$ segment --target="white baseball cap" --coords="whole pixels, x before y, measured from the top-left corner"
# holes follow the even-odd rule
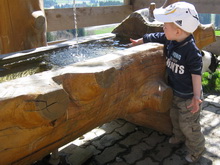
[[[178,26],[178,27],[187,32],[192,33],[196,30],[200,23],[199,20],[198,14],[194,6],[194,5],[191,4],[186,2],[177,2],[170,5],[165,8],[159,8],[154,10],[154,16],[157,21],[162,22],[172,22]]]

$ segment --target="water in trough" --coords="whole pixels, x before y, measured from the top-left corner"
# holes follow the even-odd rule
[[[48,70],[55,69],[69,65],[78,62],[104,55],[111,53],[117,50],[122,50],[126,48],[126,43],[123,43],[114,37],[109,37],[111,38],[105,38],[91,41],[75,45],[76,46],[70,46],[65,48],[61,48],[57,50],[49,51],[46,52],[42,54],[37,54],[36,56],[30,57],[20,60],[7,63],[0,64],[0,82],[8,81],[13,79],[30,75]]]

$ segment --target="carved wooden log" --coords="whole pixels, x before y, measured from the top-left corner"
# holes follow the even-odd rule
[[[6,82],[0,84],[0,119],[1,123],[0,128],[0,164],[29,164],[40,159],[55,149],[64,145],[96,127],[110,121],[118,118],[122,118],[137,124],[155,129],[167,134],[171,134],[171,125],[169,115],[169,109],[172,98],[172,90],[164,83],[165,65],[165,58],[163,55],[163,46],[159,44],[155,44],[149,43],[110,54],[81,63],[77,63],[59,70],[46,72]]]
[[[45,46],[47,45],[46,40],[46,20],[44,12],[43,4],[43,0],[17,0],[13,1],[9,0],[0,0],[0,18],[1,22],[5,22],[0,24],[0,54],[3,54],[23,50]]]
[[[144,34],[149,33],[158,32],[162,32],[163,30],[163,25],[160,23],[153,21],[155,20],[153,16],[153,11],[155,8],[156,7],[154,3],[150,5],[149,8],[146,8],[135,11],[132,13],[119,24],[112,32],[113,33],[120,37],[127,38],[132,38],[136,39],[142,37],[143,37]]]
[[[115,28],[112,32],[113,33],[120,37],[130,38],[134,38],[135,39],[143,37],[144,34],[149,33],[157,32],[161,32],[163,31],[162,26],[164,25],[156,21],[154,21],[153,11],[156,7],[154,3],[153,3],[147,8],[138,10],[129,15],[126,19],[123,20],[119,26]],[[195,38],[196,44],[199,49],[201,49],[206,46],[216,41],[214,26],[211,24],[207,24],[205,25],[201,24],[193,34]],[[178,1],[179,0],[166,0],[163,6],[164,7],[168,6],[168,5]]]

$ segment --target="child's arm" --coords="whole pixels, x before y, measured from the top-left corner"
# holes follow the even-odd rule
[[[144,37],[135,40],[131,38],[130,37],[131,44],[130,42],[129,46],[134,46],[139,45],[145,43],[151,42],[155,42],[163,44],[165,44],[165,43],[167,40],[165,34],[162,32],[158,32],[154,33],[148,33],[144,35],[142,36]]]
[[[194,95],[192,99],[192,100],[191,104],[186,108],[192,108],[191,113],[195,113],[198,112],[199,108],[199,104],[203,102],[202,101],[200,98],[201,94],[201,75],[197,75],[193,74],[192,75],[193,91]]]
[[[143,38],[142,38],[135,40],[130,38],[131,44],[130,42],[129,46],[134,46],[139,45],[144,43],[143,40]]]

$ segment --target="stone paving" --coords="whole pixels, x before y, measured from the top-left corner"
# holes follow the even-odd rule
[[[186,154],[186,149],[184,144],[172,145],[168,143],[169,136],[163,134],[154,130],[135,125],[124,120],[118,119],[94,129],[81,137],[59,149],[60,161],[59,165],[186,165],[188,164],[184,158]],[[206,151],[201,159],[194,165],[220,165],[220,96],[214,95],[206,95],[201,116],[201,120],[202,130],[206,139]],[[42,161],[34,165],[43,164]]]

